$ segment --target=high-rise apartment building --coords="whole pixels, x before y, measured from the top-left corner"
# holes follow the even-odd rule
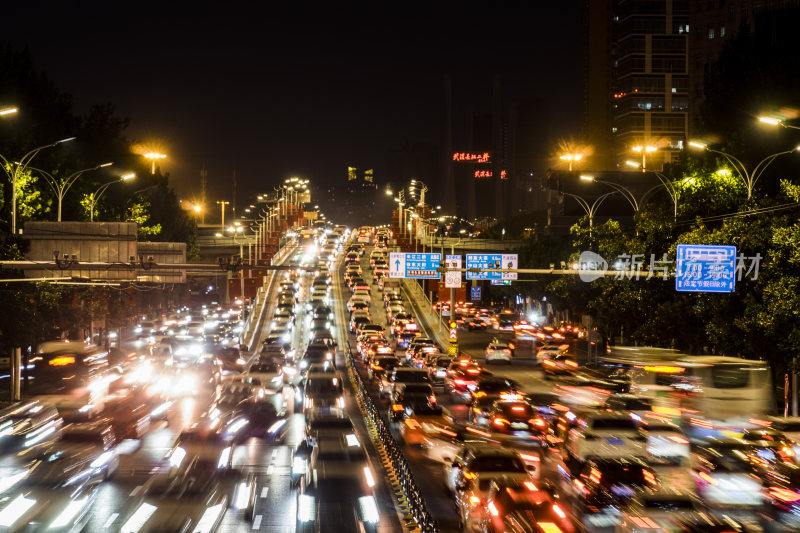
[[[664,163],[675,160],[682,149],[688,133],[688,60],[689,0],[586,0],[584,11],[585,65],[586,87],[584,95],[585,111],[585,136],[594,149],[595,159],[586,163],[601,171],[611,166],[620,167],[630,160],[651,169],[660,170]]]

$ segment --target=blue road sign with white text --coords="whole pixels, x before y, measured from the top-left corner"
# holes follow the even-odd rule
[[[518,269],[518,254],[466,254],[466,269]],[[517,272],[472,272],[466,271],[466,279],[471,280],[512,280],[517,279]]]
[[[481,300],[481,287],[479,286],[473,286],[470,291],[471,301],[476,302],[480,302]]]
[[[679,244],[677,247],[675,280],[676,278],[676,290],[683,292],[700,292],[723,293],[734,292],[736,275],[736,246],[722,246]]]
[[[413,253],[391,252],[389,263],[389,278],[396,278],[425,279],[440,279],[441,253]]]

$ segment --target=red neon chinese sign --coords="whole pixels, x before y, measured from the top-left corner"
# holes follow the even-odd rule
[[[458,152],[453,154],[453,161],[460,162],[465,162],[484,163],[489,162],[489,153],[487,152],[480,153],[462,152]]]
[[[477,170],[473,173],[475,178],[489,178],[493,177],[493,172],[490,170]],[[500,179],[503,180],[508,179],[508,175],[506,170],[500,170]]]

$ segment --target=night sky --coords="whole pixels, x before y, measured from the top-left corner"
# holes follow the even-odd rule
[[[489,2],[462,7],[456,4],[439,4],[437,10],[415,9],[401,3],[383,3],[379,9],[267,9],[267,3],[87,2],[16,2],[19,7],[3,6],[3,39],[17,47],[29,46],[36,68],[52,79],[60,89],[73,95],[76,111],[83,112],[93,103],[112,101],[119,114],[131,117],[130,140],[149,143],[170,155],[162,166],[183,198],[192,198],[199,189],[199,171],[204,164],[209,173],[209,201],[231,197],[230,178],[235,167],[239,181],[238,202],[242,204],[291,175],[307,176],[317,187],[345,181],[347,165],[375,169],[377,183],[405,179],[386,165],[386,152],[410,141],[439,145],[442,141],[442,80],[445,72],[453,76],[454,117],[472,103],[477,111],[490,111],[492,77],[501,75],[505,104],[524,97],[544,98],[555,121],[556,136],[580,137],[581,83],[580,9],[578,0],[552,2],[530,2],[531,8],[491,8]],[[440,177],[421,177],[432,182]]]

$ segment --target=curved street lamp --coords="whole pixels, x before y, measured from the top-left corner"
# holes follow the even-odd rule
[[[592,204],[589,204],[587,200],[578,195],[561,191],[560,194],[575,199],[584,210],[589,219],[590,233],[590,239],[592,235],[593,221],[594,217],[601,204],[609,197],[619,192],[615,191],[611,192],[602,195],[595,200]]]
[[[62,221],[62,204],[67,192],[82,174],[88,172],[111,166],[114,162],[110,162],[77,171],[63,180],[59,180],[49,173],[41,169],[30,167],[31,169],[41,173],[55,194],[58,200],[57,219],[58,223]]]
[[[4,164],[4,169],[7,175],[11,178],[12,186],[12,206],[11,210],[12,220],[12,234],[16,234],[17,181],[22,172],[25,170],[35,156],[42,150],[56,146],[76,139],[76,137],[71,137],[56,141],[56,142],[41,146],[30,151],[24,155],[12,165],[5,157],[1,156],[0,157]],[[9,168],[13,166],[14,169],[13,173],[9,174]]]
[[[130,173],[122,176],[117,179],[108,182],[102,185],[89,196],[90,210],[90,222],[93,222],[93,218],[94,210],[99,199],[111,185],[124,181],[128,181],[135,178],[135,173]]]
[[[635,212],[639,212],[639,204],[637,201],[635,196],[631,190],[619,184],[598,179],[590,175],[581,175],[580,179],[584,181],[594,182],[609,186],[611,187],[621,194],[631,206]]]
[[[744,183],[747,190],[747,200],[751,199],[753,190],[758,180],[769,165],[779,156],[800,151],[800,145],[792,149],[775,153],[768,156],[763,159],[749,172],[743,162],[732,155],[722,151],[710,148],[707,144],[696,141],[689,141],[689,146],[696,149],[708,151],[725,157],[737,172]]]

